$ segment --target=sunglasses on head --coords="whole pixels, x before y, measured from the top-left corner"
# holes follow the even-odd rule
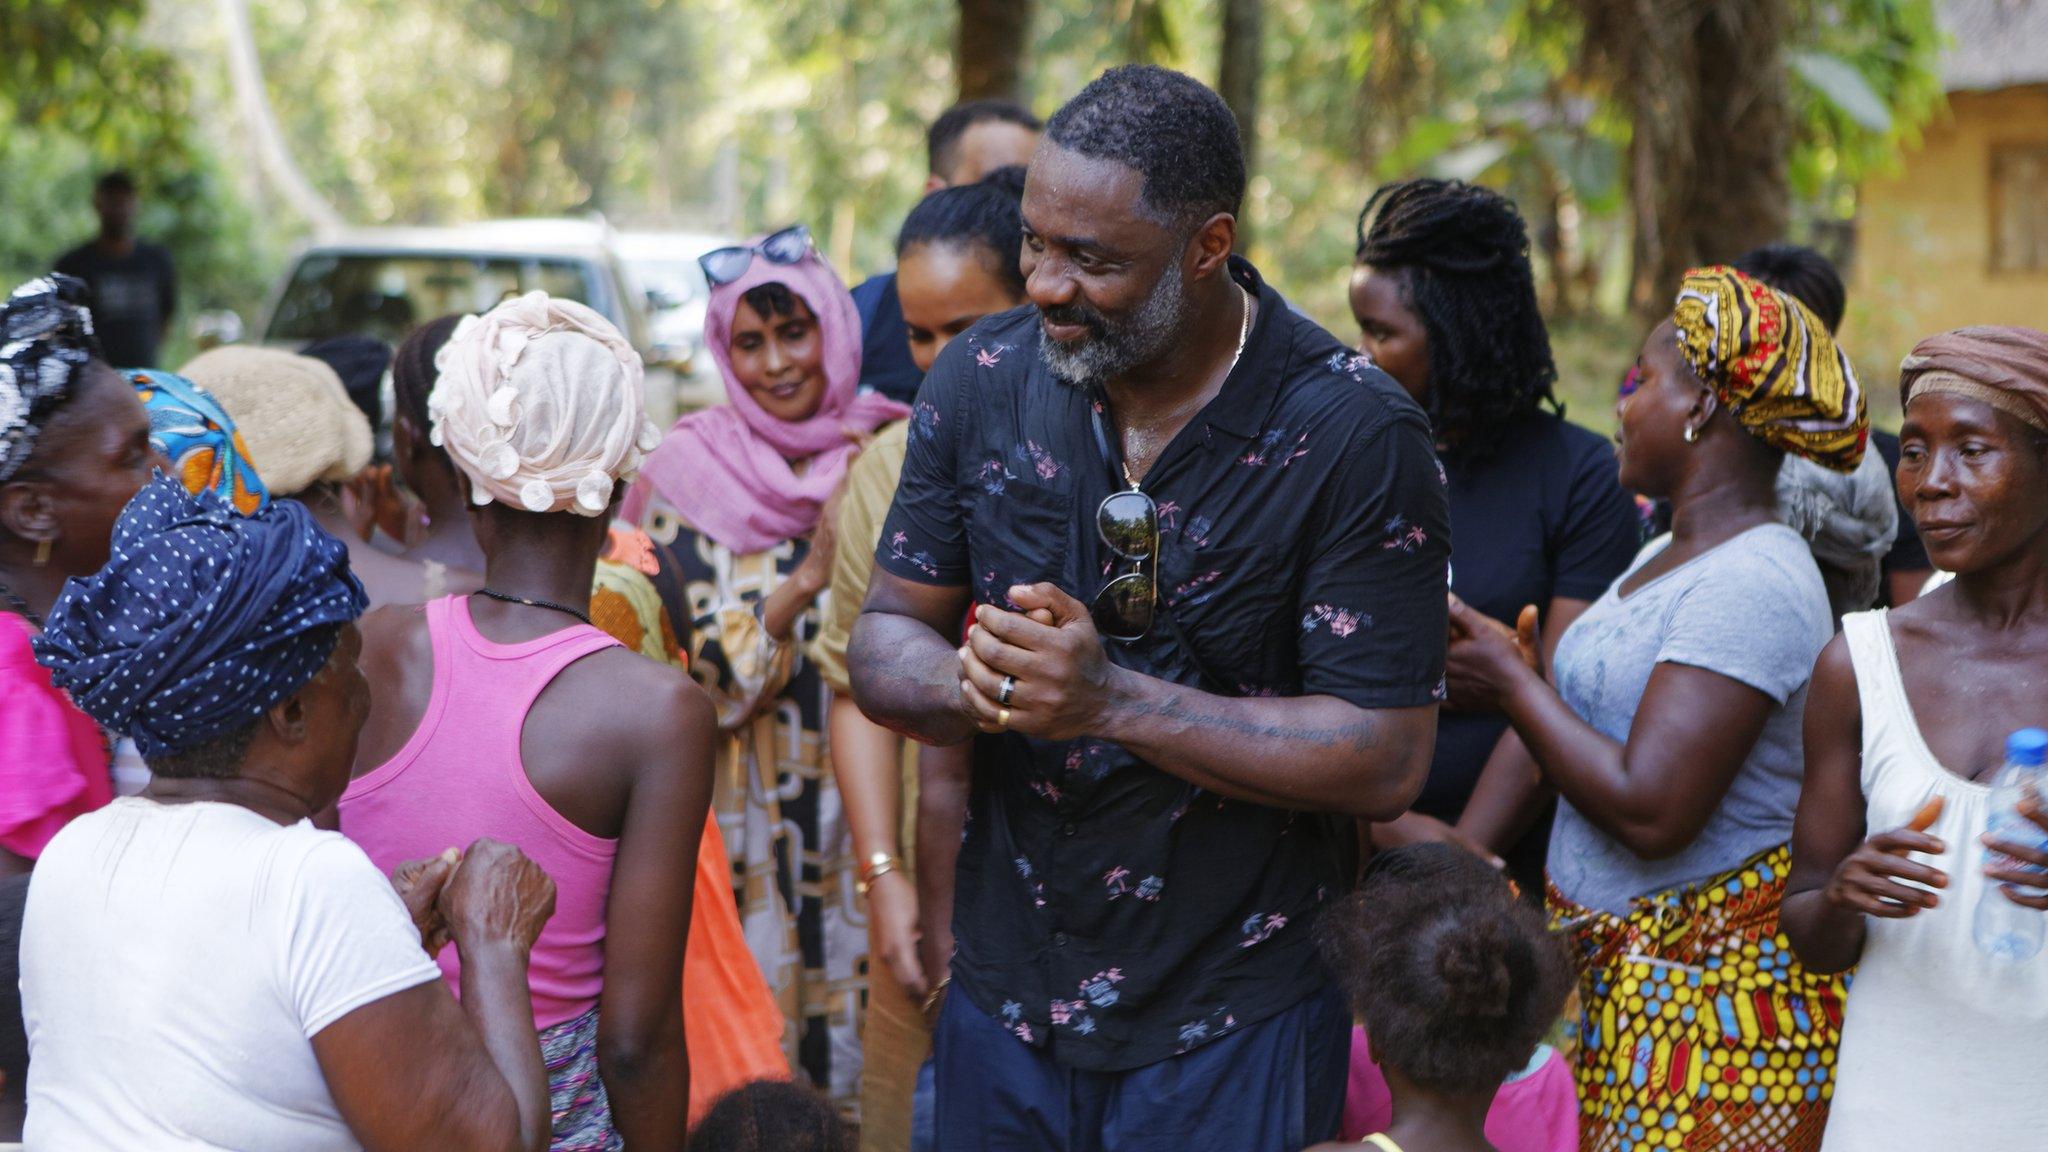
[[[787,266],[799,263],[813,250],[812,238],[806,226],[798,224],[768,235],[757,245],[729,246],[707,252],[699,258],[700,267],[710,285],[716,287],[734,282],[745,275],[757,255],[773,264]]]

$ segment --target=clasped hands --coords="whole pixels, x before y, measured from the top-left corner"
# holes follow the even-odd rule
[[[389,877],[419,931],[423,948],[431,958],[452,940],[464,948],[497,941],[515,946],[522,956],[529,952],[556,905],[556,889],[552,880],[541,867],[510,844],[485,838],[475,842],[465,852],[452,847],[436,857],[401,863]]]
[[[1543,677],[1538,608],[1534,605],[1524,606],[1513,629],[1474,609],[1453,595],[1450,599],[1450,628],[1446,668],[1446,685],[1451,708],[1458,711],[1499,712],[1518,681],[1527,676]]]
[[[1103,721],[1118,699],[1117,685],[1124,672],[1109,661],[1086,606],[1051,583],[1012,586],[1008,594],[1018,612],[983,604],[976,608],[966,642],[959,650],[962,669],[960,709],[981,731],[991,733],[1009,730],[1057,742],[1103,732]]]

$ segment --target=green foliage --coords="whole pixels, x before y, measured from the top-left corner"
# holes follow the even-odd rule
[[[953,99],[954,0],[249,0],[270,102],[297,165],[346,220],[371,225],[600,209],[616,221],[679,221],[747,231],[804,219],[851,280],[889,265],[895,227],[923,188],[923,126]],[[1626,111],[1582,70],[1578,0],[1266,0],[1260,160],[1248,202],[1252,255],[1293,298],[1338,331],[1349,331],[1343,295],[1357,209],[1379,181],[1424,171],[1478,179],[1506,189],[1522,203],[1573,308],[1626,261]],[[91,226],[84,195],[92,170],[117,163],[136,168],[147,186],[145,230],[171,238],[193,304],[252,308],[300,223],[260,191],[226,75],[213,0],[131,0],[0,0],[0,122],[15,126],[0,136],[0,269],[18,275]],[[1793,0],[1798,31],[1786,54],[1801,133],[1792,179],[1811,216],[1844,216],[1856,181],[1886,164],[1940,100],[1932,0]],[[1043,114],[1109,64],[1140,58],[1214,79],[1221,46],[1216,5],[1199,0],[1039,0],[1025,74]]]
[[[1854,211],[1853,187],[1869,174],[1893,170],[1902,145],[1916,140],[1918,129],[1943,102],[1938,59],[1943,46],[1934,0],[1810,0],[1801,6],[1803,30],[1799,51],[1790,54],[1794,72],[1804,83],[1795,87],[1796,114],[1801,126],[1801,145],[1791,160],[1794,192],[1831,217],[1845,218]]]
[[[172,53],[144,41],[140,0],[0,0],[0,234],[0,290],[48,270],[60,252],[92,236],[97,226],[90,209],[91,185],[98,172],[118,166],[133,172],[143,189],[142,233],[168,245],[181,270],[186,314],[212,307],[252,308],[261,297],[276,260],[245,203],[192,130],[195,116],[186,70]]]

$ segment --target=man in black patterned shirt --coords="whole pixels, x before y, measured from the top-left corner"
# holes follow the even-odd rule
[[[1234,121],[1218,96],[1187,77],[1155,68],[1117,68],[1056,114],[1032,163],[1023,204],[1030,307],[988,318],[945,350],[918,394],[906,463],[849,658],[856,699],[876,719],[935,744],[976,738],[971,795],[956,868],[954,986],[935,1030],[938,1147],[957,1150],[1199,1148],[1286,1152],[1334,1135],[1345,1083],[1350,1018],[1313,952],[1312,921],[1351,876],[1354,818],[1391,818],[1414,800],[1430,760],[1445,650],[1448,534],[1443,481],[1424,415],[1387,376],[1296,312],[1232,250],[1245,173]],[[967,645],[954,648],[969,604],[976,612]]]

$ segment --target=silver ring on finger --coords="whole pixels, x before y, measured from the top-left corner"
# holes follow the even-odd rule
[[[1006,707],[1011,704],[1017,684],[1014,676],[1005,675],[1000,682],[997,703]]]

